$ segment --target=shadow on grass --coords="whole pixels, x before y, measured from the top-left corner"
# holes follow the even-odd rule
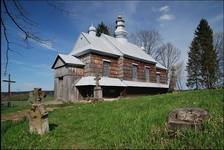
[[[50,123],[49,126],[49,130],[51,131],[55,129],[58,125],[53,123]]]

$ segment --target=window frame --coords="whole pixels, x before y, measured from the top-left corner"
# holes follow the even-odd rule
[[[150,67],[146,66],[145,66],[145,79],[148,83],[150,80]],[[146,74],[147,73],[146,70],[148,70],[148,74]]]
[[[105,77],[109,77],[110,75],[110,63],[112,62],[104,60],[103,61],[102,67],[103,65],[102,70],[102,76]],[[107,66],[105,64],[109,65],[106,67],[108,68],[104,67]]]
[[[160,73],[161,72],[156,72],[156,82],[159,83],[160,83],[161,78]],[[158,79],[158,77],[159,77],[159,78]]]
[[[135,81],[137,81],[138,77],[138,73],[137,75],[138,69],[138,65],[133,63],[131,67],[132,68],[131,71],[132,80]],[[137,68],[136,69],[136,70],[133,69]],[[136,71],[136,72],[135,73],[135,71]]]

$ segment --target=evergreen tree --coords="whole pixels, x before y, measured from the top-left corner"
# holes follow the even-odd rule
[[[98,25],[96,31],[97,33],[95,34],[99,37],[101,34],[102,33],[109,35],[111,35],[111,34],[108,27],[102,22],[99,24]]]
[[[204,19],[203,18],[200,22],[199,26],[198,26],[196,31],[195,34],[198,40],[201,52],[201,69],[200,69],[203,81],[202,84],[207,88],[213,88],[217,80],[217,59],[216,52],[213,46],[213,32],[207,21]]]
[[[195,36],[191,44],[190,51],[188,54],[188,60],[187,69],[188,73],[187,86],[198,89],[200,87],[212,88],[214,87],[217,80],[217,72],[218,74],[217,65],[217,59],[216,52],[213,46],[213,32],[207,21],[205,19],[201,19],[201,20],[195,32]]]
[[[201,79],[201,75],[200,71],[201,67],[201,55],[199,47],[199,44],[197,38],[194,38],[191,44],[190,50],[188,54],[187,73],[188,71],[187,82],[187,86],[191,88],[199,89],[201,85],[200,86]]]

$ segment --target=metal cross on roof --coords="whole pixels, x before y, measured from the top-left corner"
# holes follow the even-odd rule
[[[8,76],[8,80],[3,80],[3,82],[7,82],[8,84],[8,96],[12,95],[11,94],[11,83],[15,83],[15,81],[12,81],[10,78],[10,73]]]

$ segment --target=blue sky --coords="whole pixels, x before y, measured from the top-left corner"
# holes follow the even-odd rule
[[[127,1],[123,2],[117,1],[109,1],[105,2],[101,1],[57,1],[56,5],[59,5],[65,9],[74,13],[71,16],[56,10],[44,1],[22,1],[23,6],[29,13],[30,18],[39,24],[37,31],[40,36],[50,40],[47,45],[43,45],[30,41],[28,49],[18,45],[12,45],[13,50],[19,51],[20,55],[14,53],[10,53],[10,57],[8,70],[11,74],[11,78],[17,81],[12,87],[12,91],[16,91],[31,90],[35,87],[41,87],[45,90],[53,90],[54,82],[54,73],[51,66],[56,56],[58,50],[62,53],[66,54],[71,51],[80,32],[86,32],[91,24],[96,25],[102,21],[112,26],[115,26],[115,18],[120,14],[124,16],[126,23],[126,29],[130,35],[138,31],[155,29],[159,31],[163,39],[163,42],[170,42],[181,50],[181,59],[186,65],[188,48],[190,45],[195,30],[201,18],[207,19],[214,32],[223,32],[223,1],[139,1]],[[8,33],[10,34],[10,40],[25,45],[19,37],[24,36],[12,25],[10,25]],[[5,39],[1,35],[1,73],[2,79],[7,78],[3,73],[5,58]],[[1,84],[2,91],[7,91],[7,85],[5,82]],[[184,83],[186,79],[186,72],[184,72],[182,78]]]

